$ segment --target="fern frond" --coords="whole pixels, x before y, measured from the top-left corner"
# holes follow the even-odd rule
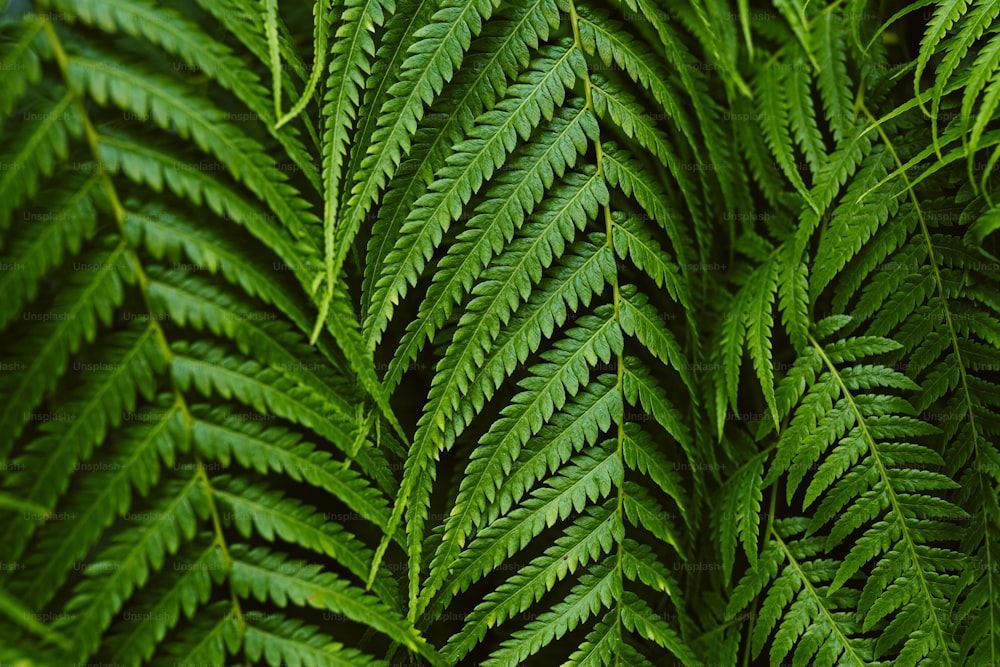
[[[664,75],[661,63],[641,41],[625,39],[615,23],[610,21],[601,13],[595,12],[584,6],[578,7],[581,46],[587,54],[598,56],[606,67],[613,63],[626,72],[633,82],[648,90],[664,113],[676,122],[692,147],[701,146],[696,139],[693,127],[689,122],[675,91],[669,89],[669,77]]]
[[[1000,7],[984,0],[918,0],[899,10],[863,0],[830,1],[436,0],[196,0],[163,7],[151,0],[36,0],[0,9],[0,521],[0,663],[54,667],[68,664],[334,666],[386,664],[734,664],[955,666],[1000,660],[1000,453],[1000,302],[995,173],[1000,162]]]
[[[939,44],[943,41],[952,27],[962,16],[969,4],[969,0],[947,0],[936,3],[934,14],[930,17],[926,31],[920,43],[920,48],[917,55],[914,79],[914,91],[919,97],[922,75],[931,58],[935,53]]]
[[[245,539],[253,533],[272,543],[276,537],[289,544],[297,545],[331,558],[341,564],[363,581],[368,575],[368,563],[372,554],[362,542],[336,522],[327,520],[316,508],[303,505],[296,499],[254,486],[237,478],[213,478],[214,500],[224,512],[224,518],[229,517]],[[383,571],[371,587],[386,605],[396,604],[396,583]]]
[[[385,14],[395,11],[395,0],[353,0],[346,5],[333,40],[331,63],[324,100],[323,114],[326,120],[323,141],[323,189],[325,201],[323,221],[326,259],[325,264],[325,278],[326,292],[321,303],[316,325],[310,340],[314,343],[322,327],[327,325],[327,317],[341,267],[335,258],[337,241],[334,234],[337,224],[340,185],[347,151],[348,131],[353,127],[362,99],[361,88],[364,84],[364,77],[371,69],[370,57],[375,55],[375,43],[369,32],[384,22]],[[317,7],[317,21],[325,23],[328,19],[320,3]]]
[[[0,17],[5,34],[5,41],[0,49],[0,67],[4,73],[4,89],[0,97],[0,111],[3,115],[3,120],[0,120],[0,129],[3,128],[16,103],[23,98],[31,85],[37,83],[41,77],[41,63],[33,41],[37,40],[42,27],[39,21],[23,21],[19,23]],[[7,41],[11,32],[15,36],[15,40]]]
[[[996,109],[997,103],[997,88],[995,73],[1000,64],[1000,37],[994,35],[980,52],[971,68],[968,79],[965,83],[961,111],[963,121],[967,124],[973,115],[973,108],[982,90],[987,89],[986,98],[976,114],[976,118],[973,126],[974,130],[969,139],[969,153],[971,158],[975,153],[978,147],[977,136],[981,136],[983,130]]]
[[[601,564],[602,575],[596,575],[588,573],[581,574],[579,581],[565,598],[530,622],[524,629],[516,631],[511,639],[504,642],[501,648],[493,653],[484,665],[493,666],[522,663],[546,645],[573,630],[621,595],[620,583],[614,575],[614,568],[608,564]]]
[[[241,629],[238,616],[231,612],[231,605],[224,601],[220,601],[207,607],[189,624],[172,636],[172,641],[167,650],[161,653],[153,664],[164,667],[174,662],[186,662],[216,664],[222,664],[239,649]]]
[[[623,342],[620,330],[605,308],[602,319],[600,309],[595,317],[585,317],[577,320],[576,327],[566,332],[566,338],[555,343],[552,349],[541,356],[545,363],[531,367],[529,376],[517,383],[523,390],[514,399],[512,405],[501,412],[502,416],[481,440],[481,446],[468,467],[443,539],[443,545],[453,539],[460,548],[473,526],[480,523],[486,502],[491,500],[500,484],[497,472],[510,468],[528,439],[540,430],[542,425],[589,381],[591,365],[599,359],[605,364],[610,363],[612,354],[620,354]],[[590,442],[597,437],[596,424],[591,421],[591,431],[581,434]],[[432,579],[424,588],[430,595],[436,591],[438,579]],[[453,549],[441,556],[442,565],[451,562]]]
[[[338,274],[363,220],[388,180],[394,176],[403,156],[410,149],[410,139],[425,109],[441,91],[445,83],[451,80],[471,42],[472,37],[480,32],[483,20],[488,19],[498,4],[498,0],[478,0],[467,3],[448,0],[434,15],[432,22],[421,28],[416,35],[421,40],[411,47],[411,53],[404,63],[400,79],[390,90],[393,97],[386,101],[379,113],[380,124],[373,135],[369,153],[355,175],[356,184],[337,238],[332,259],[328,258],[328,273]]]
[[[71,179],[72,180],[52,193],[53,203],[50,210],[36,214],[41,220],[37,223],[20,227],[3,255],[4,263],[19,269],[6,271],[0,277],[0,291],[6,296],[0,307],[0,327],[6,327],[38,294],[38,287],[49,271],[61,265],[68,254],[77,255],[81,250],[83,241],[93,237],[97,229],[97,213],[92,198],[97,178]]]
[[[298,116],[312,100],[322,73],[325,68],[330,18],[326,13],[326,2],[317,2],[314,8],[314,52],[310,75],[302,94],[287,113],[280,115],[280,99],[277,100],[276,113],[275,131]],[[280,59],[272,56],[272,63]],[[277,81],[281,82],[280,75]]]
[[[822,99],[826,119],[830,126],[834,140],[838,145],[848,137],[856,122],[856,115],[854,101],[851,91],[852,82],[848,73],[846,63],[846,40],[843,29],[843,14],[836,12],[822,12],[814,21],[812,40],[814,47],[812,54],[819,66],[817,82]]]
[[[797,449],[791,464],[787,466],[789,500],[807,474],[813,478],[802,499],[803,509],[822,496],[823,500],[807,530],[808,535],[833,522],[823,548],[814,537],[804,538],[814,554],[828,553],[856,531],[864,531],[843,561],[827,560],[822,581],[829,582],[828,598],[843,591],[858,594],[858,628],[845,629],[844,635],[882,628],[874,647],[874,658],[900,646],[897,660],[916,665],[925,659],[947,662],[954,659],[950,620],[941,614],[956,577],[948,571],[957,568],[953,552],[934,543],[944,540],[951,529],[948,520],[961,520],[965,515],[953,504],[935,494],[958,486],[946,475],[927,467],[943,465],[943,460],[926,448],[912,444],[912,439],[937,433],[937,429],[906,414],[915,410],[907,401],[876,393],[884,388],[917,388],[904,374],[881,366],[863,364],[838,368],[837,363],[851,363],[873,354],[885,354],[900,346],[882,338],[847,338],[824,347],[811,340],[826,370],[814,383],[778,446]],[[792,642],[778,643],[782,632],[790,632],[793,639],[806,628],[814,616],[804,616],[795,626],[791,616],[784,619],[772,646],[772,659],[783,659],[774,650],[790,651]],[[872,567],[861,590],[847,586],[866,567]],[[766,640],[770,626],[758,625],[757,648]],[[782,607],[790,601],[787,593],[773,599]]]
[[[187,449],[181,415],[175,406],[158,410],[146,410],[128,415],[129,421],[143,425],[124,435],[114,454],[105,465],[78,463],[74,472],[83,472],[90,468],[107,468],[112,474],[92,476],[90,482],[83,482],[79,488],[74,488],[62,502],[68,505],[78,505],[87,509],[66,525],[49,524],[41,528],[36,539],[38,544],[46,545],[47,559],[33,564],[32,572],[34,576],[15,583],[15,587],[34,605],[40,607],[54,595],[77,561],[81,560],[95,544],[103,531],[112,521],[128,513],[133,501],[133,487],[145,497],[161,476],[161,458],[164,466],[173,466],[175,453]],[[16,532],[10,546],[16,546]]]
[[[841,204],[834,212],[832,223],[825,232],[816,253],[816,267],[812,275],[812,287],[818,292],[827,286],[834,276],[840,273],[849,260],[865,246],[879,227],[899,210],[898,194],[894,187],[882,184],[876,193],[869,192],[876,183],[882,183],[892,159],[888,151],[874,149],[863,161],[859,171],[853,177]]]
[[[176,11],[139,0],[114,0],[107,2],[96,0],[57,0],[49,3],[54,9],[67,15],[71,13],[83,22],[97,27],[109,33],[120,32],[148,41],[174,56],[182,58],[185,65],[196,67],[235,95],[249,110],[255,118],[270,127],[273,110],[267,103],[267,92],[253,72],[244,67],[242,62],[232,54],[228,48],[204,32],[196,23],[187,20]],[[271,135],[277,140],[318,191],[317,169],[297,133],[286,131],[279,133],[272,130]]]
[[[433,107],[447,110],[424,118],[414,138],[411,158],[401,164],[398,175],[389,184],[372,231],[372,241],[369,245],[369,259],[365,268],[366,283],[371,287],[382,269],[386,256],[392,249],[395,237],[410,212],[409,206],[416,202],[434,173],[445,165],[450,149],[470,130],[483,111],[492,107],[499,96],[505,95],[509,84],[528,63],[526,46],[535,49],[558,23],[558,10],[552,0],[540,0],[518,11],[517,20],[502,22],[475,44],[476,67],[458,72],[453,95],[446,93]],[[363,301],[366,317],[364,329],[370,345],[381,336],[381,330],[372,326],[380,314],[369,309],[373,289],[368,289]]]
[[[972,46],[994,22],[1000,13],[1000,9],[993,3],[979,1],[973,9],[963,18],[958,33],[947,45],[947,51],[940,65],[935,72],[931,112],[932,128],[932,140],[936,143],[938,135],[939,112],[945,87]],[[922,45],[922,49],[926,48],[931,53],[936,47],[929,42]],[[915,77],[918,82],[921,74],[919,58]],[[929,32],[935,28],[931,25],[925,39],[931,40],[936,39]],[[966,92],[966,94],[976,95],[975,89]],[[962,124],[967,125],[967,120],[963,119]]]
[[[611,144],[603,144],[603,163],[608,185],[620,188],[626,196],[633,196],[648,216],[658,224],[667,234],[671,242],[670,250],[674,253],[682,274],[689,270],[693,256],[690,239],[678,222],[679,214],[665,205],[668,200],[657,183],[645,178],[639,165],[628,153]]]
[[[291,602],[300,606],[308,602],[312,606],[325,609],[370,626],[390,636],[434,664],[444,664],[439,656],[410,624],[376,599],[353,587],[330,572],[324,572],[320,566],[286,558],[261,548],[248,549],[236,544],[232,551],[233,558],[231,580],[236,591],[244,597],[252,596],[260,601],[270,600],[280,607],[285,607]]]
[[[235,242],[223,233],[197,226],[186,220],[180,211],[150,205],[125,212],[124,231],[130,241],[145,248],[156,260],[171,260],[176,267],[185,258],[198,268],[211,273],[219,272],[231,284],[281,311],[303,332],[307,332],[312,323],[308,317],[309,303],[305,296],[296,298],[292,289],[295,283],[276,274],[299,271],[304,275],[313,264],[303,259],[293,265],[278,261],[248,244]],[[254,329],[258,321],[245,315],[255,308],[241,300],[238,306],[226,303],[227,294],[222,305],[223,313],[197,315],[203,307],[212,310],[211,306],[190,304],[191,298],[163,299],[156,304],[173,309],[170,316],[180,318],[183,323],[190,317],[196,328],[203,329],[205,324],[214,333],[234,338],[241,347],[247,345],[247,336],[241,333],[241,329]],[[155,269],[149,271],[157,284],[151,289],[171,297],[181,297],[179,291],[193,293],[195,303],[217,300],[218,290],[209,290],[204,281],[185,276],[183,272],[162,272]],[[334,367],[339,367],[340,363],[327,340],[323,338],[317,347]],[[228,219],[253,220],[241,217],[249,210],[241,208],[225,215]],[[299,354],[307,356],[312,353],[302,347]],[[277,241],[274,245],[289,247]]]
[[[802,59],[783,65],[788,68],[784,81],[788,87],[787,102],[789,124],[794,137],[811,169],[814,178],[828,159],[818,124],[810,90],[811,79],[808,64]]]
[[[152,570],[161,570],[167,556],[176,553],[181,543],[193,539],[197,529],[197,520],[208,518],[203,489],[197,476],[193,475],[189,480],[178,483],[146,512],[137,513],[137,526],[124,531],[116,537],[115,543],[104,550],[97,561],[89,566],[89,574],[76,589],[66,608],[75,614],[63,624],[74,641],[77,659],[83,660],[97,650],[102,634],[110,624],[114,615],[137,587],[146,585]]]
[[[74,272],[70,283],[48,312],[22,314],[22,320],[43,322],[42,326],[35,326],[36,336],[45,341],[37,351],[29,347],[27,353],[14,349],[14,356],[25,366],[22,373],[5,378],[4,392],[12,397],[0,414],[0,427],[4,428],[0,441],[0,454],[6,455],[15,439],[22,431],[46,393],[51,391],[59,377],[66,372],[70,354],[78,351],[84,341],[93,341],[97,334],[99,324],[109,325],[115,308],[121,304],[124,297],[123,283],[134,278],[129,270],[124,245],[119,244],[110,249],[85,255],[80,264],[86,269]],[[99,424],[107,417],[120,418],[120,414],[106,410],[98,400],[93,409]]]
[[[738,536],[751,568],[757,568],[758,550],[758,538],[760,529],[764,457],[759,454],[737,471],[728,485],[722,501],[722,511],[717,519],[723,571],[728,579],[731,575],[735,559],[736,545]]]
[[[606,203],[608,196],[602,182],[593,171],[588,175],[573,173],[566,175],[565,182],[553,187],[554,175],[562,178],[567,167],[572,167],[577,155],[576,147],[586,143],[585,131],[593,125],[592,117],[580,110],[573,110],[565,121],[562,115],[553,118],[553,128],[545,143],[515,162],[512,169],[497,178],[501,182],[488,192],[489,204],[477,207],[477,213],[468,221],[466,230],[438,264],[432,283],[422,301],[417,321],[424,326],[411,326],[393,357],[393,364],[387,376],[390,384],[399,380],[399,368],[415,359],[420,348],[451,315],[453,308],[480,278],[492,257],[508,243],[544,194],[555,204],[562,204],[559,208],[547,207],[535,214],[536,220],[549,220],[560,225],[562,236],[571,241],[573,234],[566,232],[566,223],[575,221],[578,227],[582,227],[587,218],[596,216],[596,205]],[[558,250],[559,236],[545,235],[549,247]]]
[[[175,128],[180,137],[190,138],[203,150],[217,157],[235,179],[243,182],[263,200],[295,238],[301,242],[310,238],[307,229],[316,222],[315,216],[308,212],[308,205],[298,197],[295,188],[287,183],[287,178],[266,156],[261,146],[231,123],[225,121],[225,116],[205,100],[176,82],[134,66],[127,66],[102,53],[95,53],[91,56],[80,55],[71,59],[68,64],[71,75],[77,78],[99,104],[111,102],[141,118],[149,117],[163,129]]]
[[[147,661],[153,656],[157,646],[183,618],[191,619],[199,609],[207,604],[210,598],[213,583],[220,583],[225,568],[220,547],[211,541],[208,534],[203,534],[179,548],[175,561],[181,574],[172,578],[160,577],[149,582],[143,590],[144,605],[127,607],[129,616],[145,621],[131,624],[124,628],[114,626],[106,638],[105,649],[110,659],[119,660],[125,664],[134,665]]]
[[[566,88],[572,86],[583,66],[582,57],[575,50],[554,48],[546,52],[546,58],[536,61],[534,69],[522,76],[522,82],[510,87],[506,98],[494,109],[481,116],[470,137],[456,146],[448,165],[441,170],[427,193],[417,201],[402,227],[394,248],[386,258],[382,274],[376,283],[371,309],[381,315],[375,326],[391,317],[393,306],[413,286],[453,221],[468,201],[504,162],[506,157],[513,149],[518,138],[527,139],[532,125],[541,119],[552,120],[554,105],[563,103]],[[568,138],[578,150],[587,144],[577,131]]]
[[[233,397],[262,413],[274,414],[301,424],[317,432],[346,452],[352,452],[354,411],[335,393],[311,391],[283,375],[280,371],[265,369],[253,361],[242,361],[237,357],[227,355],[225,350],[202,341],[191,345],[177,343],[173,351],[171,369],[178,386],[185,390],[193,386],[206,396],[216,394],[226,399]],[[377,456],[370,450],[365,449],[358,457],[363,467],[377,478],[386,479],[386,475],[378,473]]]
[[[291,664],[314,665],[318,667],[366,667],[380,664],[374,657],[334,642],[317,628],[280,615],[269,615],[246,625],[245,650],[250,660],[266,659],[270,665]]]
[[[631,216],[626,218],[620,214],[613,216],[612,238],[616,252],[622,259],[629,258],[635,267],[649,277],[659,287],[665,287],[671,298],[677,301],[683,306],[689,303],[691,298],[686,287],[686,283],[681,278],[676,264],[668,260],[660,244],[638,217]]]
[[[782,172],[795,189],[814,210],[817,206],[812,200],[800,173],[793,151],[792,137],[788,130],[789,125],[788,106],[785,89],[785,83],[773,65],[763,69],[754,81],[754,91],[764,137]]]
[[[384,497],[356,472],[346,469],[326,452],[316,450],[315,445],[301,441],[301,437],[282,428],[264,429],[251,421],[227,419],[230,413],[219,409],[210,414],[201,414],[201,410],[195,410],[198,419],[192,426],[195,447],[207,456],[226,465],[233,460],[245,467],[264,473],[270,470],[286,475],[296,481],[302,480],[318,488],[324,489],[344,503],[359,517],[371,521],[384,528],[388,522],[387,504]]]
[[[620,535],[621,525],[607,519],[609,510],[597,505],[575,520],[544,554],[534,559],[483,600],[469,615],[462,629],[450,638],[444,650],[444,656],[453,664],[462,659],[482,637],[489,627],[500,624],[537,602],[555,582],[566,577],[573,570],[601,557]],[[613,479],[604,478],[599,482],[592,482],[586,492],[582,488],[575,504],[582,506],[585,498],[589,496],[594,500],[598,499],[603,484],[609,493]],[[570,500],[568,509],[572,509],[574,503]],[[615,457],[608,457],[605,461],[614,461]],[[568,514],[568,510],[563,510],[562,515]]]
[[[801,641],[793,656],[794,664],[808,664],[812,659],[824,664],[837,663],[861,666],[873,664],[873,640],[852,637],[857,631],[856,615],[852,610],[857,596],[830,596],[821,583],[831,576],[834,563],[827,559],[814,559],[820,548],[819,538],[790,539],[803,531],[805,519],[784,519],[776,522],[756,568],[749,570],[736,587],[726,614],[732,616],[744,609],[746,602],[757,596],[765,586],[769,586],[767,596],[758,614],[753,636],[753,655],[759,655],[767,638],[778,628],[770,653],[772,663],[785,660],[799,636],[808,631],[811,642]]]
[[[81,134],[82,128],[70,93],[66,92],[60,97],[56,89],[50,99],[43,98],[36,101],[31,110],[23,113],[24,121],[17,130],[14,141],[5,142],[4,153],[7,158],[6,167],[0,175],[0,232],[6,232],[12,223],[14,210],[36,194],[42,177],[52,177],[56,162],[68,157],[70,136]]]

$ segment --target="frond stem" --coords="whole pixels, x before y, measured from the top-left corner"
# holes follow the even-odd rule
[[[931,610],[935,631],[947,664],[952,664],[944,631],[941,625],[920,559],[913,537],[905,519],[906,515],[900,505],[896,492],[891,483],[885,463],[865,420],[865,416],[857,405],[852,394],[823,348],[810,333],[809,339],[827,367],[854,415],[856,422],[867,445],[881,480],[885,486],[887,495],[892,511],[900,525],[900,531],[908,551],[923,594]]]
[[[981,457],[979,435],[968,378],[950,308],[939,266],[935,258],[933,243],[920,205],[906,170],[892,142],[880,125],[876,125],[876,130],[897,166],[915,210],[927,251],[928,260],[934,275],[936,288],[941,300],[941,305],[958,368],[960,382],[965,402],[975,453],[977,460]],[[990,551],[989,524],[986,512],[982,512],[984,531],[988,535],[984,541],[987,557],[992,562]],[[995,604],[990,604],[991,628],[997,628],[1000,623],[1000,619],[995,618]],[[989,589],[989,600],[997,600],[997,591],[993,591],[993,577],[987,577]],[[875,119],[869,110],[862,104],[861,108],[869,119],[874,123]],[[977,471],[981,479],[987,477],[980,466]],[[990,642],[991,650],[996,647],[997,642]],[[995,663],[998,656],[992,655]]]
[[[95,171],[102,181],[119,233],[126,248],[149,319],[149,326],[153,331],[168,369],[172,360],[172,351],[152,304],[148,289],[149,281],[136,248],[129,243],[125,228],[125,210],[113,181],[100,155],[98,133],[91,120],[81,94],[73,92],[67,54],[57,33],[49,18],[44,15],[39,15],[42,27],[51,45],[54,57],[79,114],[85,137],[96,167]],[[195,450],[194,455],[198,468],[197,473],[205,489],[217,542],[221,550],[225,570],[228,576],[231,569],[231,560],[221,525],[220,516],[214,501],[214,493],[208,477],[204,461]],[[175,403],[181,411],[185,426],[186,437],[189,441],[192,436],[192,417],[183,394],[170,372]],[[238,597],[230,579],[230,594],[241,637],[245,632],[245,623]]]
[[[570,18],[574,40],[574,47],[586,58],[586,53],[583,47],[580,34],[579,21],[575,0],[570,0]],[[624,373],[625,367],[622,353],[617,353],[616,358],[617,372],[616,388],[624,409],[625,398],[624,391]],[[613,220],[609,204],[602,207],[608,248],[614,257],[613,228]],[[614,319],[621,330],[620,309],[621,300],[619,282],[616,276],[612,286],[613,293]],[[593,101],[593,86],[588,73],[584,78],[585,108],[597,117]],[[595,157],[597,177],[604,178],[605,173],[603,164],[604,154],[600,139],[595,142]],[[618,459],[624,463],[624,423],[620,420],[617,425],[616,447]],[[623,485],[617,489],[616,512],[620,526],[625,524]],[[623,551],[619,543],[616,556],[616,573],[619,581],[624,588]],[[616,625],[618,637],[622,637],[622,627],[621,604],[615,606]]]
[[[771,535],[777,543],[802,584],[814,599],[817,606],[838,638],[845,651],[849,653],[857,665],[863,665],[867,664],[857,653],[851,644],[848,637],[842,632],[840,627],[824,603],[827,596],[820,594],[813,585],[801,565],[773,526],[771,526],[770,531]]]

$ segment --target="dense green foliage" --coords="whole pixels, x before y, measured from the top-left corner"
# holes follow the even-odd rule
[[[296,3],[273,0],[39,0],[0,16],[0,665],[13,665],[682,665],[1000,665],[1000,261],[997,257],[1000,75],[1000,4],[994,0],[811,3],[800,0],[345,0]]]

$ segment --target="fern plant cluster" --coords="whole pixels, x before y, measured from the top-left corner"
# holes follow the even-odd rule
[[[1000,3],[990,0],[879,2],[576,0],[39,0],[11,3],[0,16],[0,608],[0,665],[215,665],[339,667],[406,665],[903,665],[1000,665],[1000,261],[997,257],[1000,75]]]

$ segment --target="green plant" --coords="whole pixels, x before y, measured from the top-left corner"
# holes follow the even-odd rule
[[[912,4],[694,1],[660,6],[647,0],[351,0],[294,5],[273,0],[44,0],[0,17],[0,396],[0,664],[243,665],[1000,665],[1000,384],[1000,304],[993,177],[1000,155],[1000,2],[925,0]]]

